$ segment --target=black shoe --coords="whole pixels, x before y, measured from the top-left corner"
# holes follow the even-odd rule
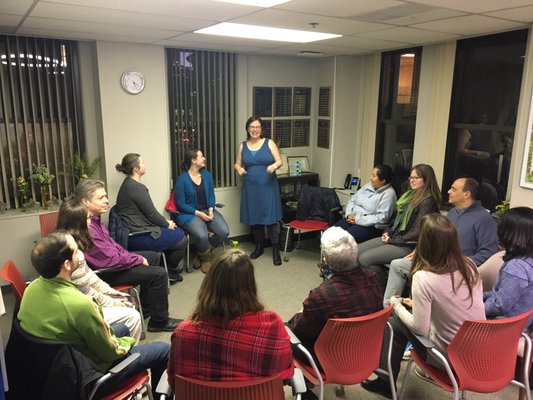
[[[379,394],[388,398],[392,398],[391,388],[389,382],[384,381],[380,378],[377,378],[373,380],[366,380],[361,383],[361,387],[366,390],[375,393]]]
[[[310,389],[309,389],[304,393],[302,394],[301,399],[304,400],[317,400],[319,399],[317,395]]]
[[[250,255],[251,260],[252,259],[256,259],[263,254],[263,246],[262,242],[258,242],[257,244],[256,242],[256,246],[254,250]]]
[[[282,260],[280,256],[280,250],[279,245],[273,245],[273,263],[275,266],[279,266],[282,265]]]
[[[183,281],[183,278],[179,271],[173,270],[169,270],[168,272],[169,280],[170,284],[175,284],[175,283]]]
[[[147,326],[147,330],[150,332],[173,332],[179,323],[183,321],[183,319],[179,319],[169,318],[164,322],[154,322],[150,320]]]

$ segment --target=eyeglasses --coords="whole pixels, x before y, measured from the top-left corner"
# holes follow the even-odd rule
[[[410,175],[408,179],[411,180],[415,180],[422,179],[422,177],[411,176]]]

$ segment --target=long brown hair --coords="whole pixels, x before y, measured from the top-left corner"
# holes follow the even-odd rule
[[[198,293],[197,303],[191,318],[193,322],[214,322],[225,325],[233,319],[247,312],[257,312],[264,309],[258,298],[253,265],[248,255],[239,250],[228,250],[216,258],[213,263],[213,267],[209,270],[202,283]]]
[[[87,251],[93,247],[93,241],[88,229],[87,222],[88,211],[85,205],[82,203],[77,202],[73,200],[69,200],[62,203],[60,207],[58,216],[57,229],[61,229],[66,231],[72,235],[78,245],[78,248],[82,251]]]
[[[411,280],[416,271],[426,271],[441,275],[446,274],[450,274],[453,289],[455,294],[461,283],[460,281],[456,286],[454,280],[454,272],[459,271],[462,276],[464,283],[468,286],[469,296],[473,304],[473,288],[479,278],[479,274],[475,265],[471,260],[462,256],[456,229],[452,222],[444,216],[438,213],[433,213],[427,215],[422,218],[419,238],[417,243],[415,256],[413,260],[413,267],[411,271]]]
[[[437,182],[435,173],[433,169],[430,165],[424,164],[416,164],[411,170],[411,174],[413,170],[423,179],[424,183],[424,187],[415,194],[411,203],[413,208],[416,208],[424,199],[428,197],[432,197],[435,201],[439,209],[441,208],[442,202],[441,192]]]

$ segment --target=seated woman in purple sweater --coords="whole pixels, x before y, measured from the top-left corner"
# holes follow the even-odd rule
[[[533,309],[533,209],[526,207],[517,207],[509,210],[502,218],[498,226],[498,235],[501,245],[505,248],[504,264],[500,270],[493,290],[484,293],[484,302],[487,318],[510,317],[518,315]],[[533,316],[525,327],[530,332],[533,327]]]

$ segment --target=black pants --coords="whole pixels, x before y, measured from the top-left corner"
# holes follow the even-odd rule
[[[152,252],[146,252],[138,252],[148,260],[149,266],[142,265],[138,265],[126,270],[110,272],[104,272],[99,274],[100,278],[112,286],[123,285],[140,285],[140,297],[143,308],[149,310],[152,322],[166,322],[168,318],[168,278],[166,270],[160,266],[161,258],[160,253]]]

